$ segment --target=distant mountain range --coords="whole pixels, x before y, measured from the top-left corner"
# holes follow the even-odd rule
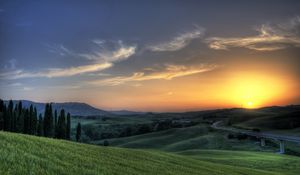
[[[107,111],[96,108],[90,105],[85,103],[75,102],[66,102],[62,103],[52,103],[53,112],[55,110],[59,111],[63,109],[67,112],[68,112],[73,116],[100,116],[113,115],[111,114],[118,115],[129,115],[142,114],[142,112],[137,112],[124,110],[116,111]],[[45,103],[35,102],[27,100],[13,100],[14,105],[18,103],[20,101],[22,101],[22,105],[27,108],[31,105],[32,105],[37,108],[38,113],[44,113],[45,105]],[[7,100],[3,102],[5,102],[7,105],[8,101]]]
[[[132,111],[124,110],[121,110],[117,111],[108,111],[111,113],[117,115],[138,115],[145,114],[148,112],[142,112]]]
[[[59,111],[58,112],[62,109],[63,109],[67,112],[68,112],[73,116],[103,116],[109,114],[109,112],[93,107],[85,103],[73,102],[66,102],[64,103],[52,103],[53,112],[55,110]],[[31,106],[29,105],[32,105],[37,108],[38,113],[44,113],[45,105],[45,103],[35,102],[27,100],[21,100],[22,101],[22,105],[27,108]],[[20,100],[13,100],[13,104],[17,104]],[[5,101],[5,103],[8,103],[8,101]]]

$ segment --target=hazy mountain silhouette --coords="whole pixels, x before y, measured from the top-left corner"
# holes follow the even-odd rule
[[[67,112],[68,112],[73,116],[102,116],[108,114],[109,114],[109,112],[96,108],[85,103],[75,102],[70,102],[58,103],[52,102],[53,112],[55,109],[59,111],[62,109],[63,109]],[[44,113],[45,103],[35,102],[27,100],[17,100],[13,100],[14,105],[20,101],[22,101],[22,103],[23,107],[27,107],[28,108],[31,104],[37,108],[38,113]],[[5,103],[8,103],[8,101],[5,101]]]

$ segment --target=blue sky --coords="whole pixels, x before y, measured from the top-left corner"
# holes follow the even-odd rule
[[[205,100],[183,100],[182,104],[190,104],[179,108],[177,98],[190,99],[191,94],[184,94],[194,88],[204,92],[209,89],[208,85],[223,88],[222,82],[228,79],[228,74],[244,71],[249,74],[272,74],[280,79],[288,79],[290,85],[287,89],[297,89],[299,80],[300,13],[300,2],[295,0],[280,1],[276,0],[271,2],[266,0],[240,1],[236,0],[218,1],[128,1],[0,1],[0,61],[0,96],[5,99],[26,99],[38,101],[80,101],[89,103],[95,106],[107,109],[162,110],[182,110],[221,107],[227,105],[213,105],[207,102],[210,99],[221,100],[222,94],[217,97],[203,94]],[[287,99],[281,99],[279,104],[299,103],[299,94],[293,94]],[[178,84],[185,84],[191,89],[175,88]],[[163,106],[167,102],[171,104]]]

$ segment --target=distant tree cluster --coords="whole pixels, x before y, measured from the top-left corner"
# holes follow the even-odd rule
[[[0,130],[20,133],[41,136],[53,138],[63,139],[70,140],[71,121],[71,117],[68,112],[67,117],[63,108],[58,116],[56,109],[53,115],[52,105],[48,103],[45,105],[45,109],[44,116],[41,114],[38,115],[36,107],[35,109],[31,104],[29,108],[23,108],[21,100],[14,106],[12,99],[8,103],[8,105],[5,104],[3,100],[0,99]]]
[[[82,126],[82,128],[84,135],[88,137],[86,138],[89,140],[99,140],[124,137],[128,137],[130,136],[144,134],[152,132],[156,132],[165,130],[173,128],[180,128],[189,127],[198,124],[196,121],[192,121],[187,119],[177,118],[173,118],[169,119],[160,119],[152,120],[152,122],[141,123],[121,124],[110,124],[108,126],[90,124],[86,124]],[[104,117],[103,116],[102,121],[110,120],[108,119],[110,118]],[[91,119],[91,117],[85,117],[85,119]]]

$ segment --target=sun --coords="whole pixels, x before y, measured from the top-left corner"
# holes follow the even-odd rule
[[[223,89],[224,94],[224,98],[228,98],[228,103],[230,103],[234,106],[245,108],[258,108],[272,104],[282,98],[286,92],[286,88],[287,83],[282,79],[278,78],[275,76],[268,76],[270,75],[265,73],[259,72],[239,72],[232,75],[228,78],[228,82],[226,84],[226,88]]]
[[[248,108],[253,108],[254,107],[254,103],[251,101],[249,101],[247,102],[245,107]]]

